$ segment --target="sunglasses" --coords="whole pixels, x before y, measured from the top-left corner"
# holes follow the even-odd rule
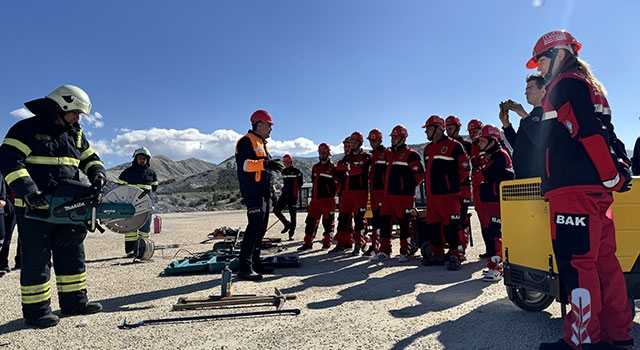
[[[556,56],[557,54],[558,49],[554,48],[549,50],[548,50],[539,54],[535,57],[537,62],[540,58],[545,57],[550,59]]]

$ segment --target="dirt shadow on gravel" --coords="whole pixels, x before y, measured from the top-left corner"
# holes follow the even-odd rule
[[[448,350],[523,350],[536,349],[541,342],[552,342],[562,337],[562,320],[558,317],[553,317],[548,311],[536,312],[527,312],[519,309],[510,302],[507,298],[503,298],[464,313],[461,317],[434,325],[414,334],[409,335],[395,344],[391,349],[397,349],[415,348],[416,342],[421,339],[434,337]],[[421,302],[426,303],[437,303],[443,310],[447,308],[454,309],[457,305],[452,301],[443,301],[438,298],[420,296]],[[418,306],[404,317],[429,317],[429,313],[421,314]],[[640,336],[640,327],[639,323],[633,323],[632,336],[637,340]],[[473,288],[460,286],[466,292]],[[397,315],[401,310],[394,310],[390,312]],[[475,281],[469,281],[470,285]]]

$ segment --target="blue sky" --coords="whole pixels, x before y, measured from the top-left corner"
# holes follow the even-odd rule
[[[579,55],[591,65],[596,76],[607,87],[617,133],[630,150],[640,128],[638,106],[640,67],[636,62],[639,55],[638,1],[542,0],[404,0],[400,1],[362,0],[285,1],[281,0],[194,0],[26,1],[3,1],[0,7],[0,40],[2,44],[0,98],[0,134],[4,134],[12,124],[28,115],[22,103],[43,96],[61,84],[76,84],[87,91],[93,102],[92,116],[81,121],[91,143],[109,167],[130,161],[133,149],[146,145],[154,155],[163,154],[177,161],[193,157],[217,163],[233,155],[236,140],[249,129],[249,116],[255,109],[267,109],[276,121],[269,144],[272,153],[314,156],[318,143],[327,142],[341,153],[341,141],[356,129],[366,135],[372,128],[381,128],[388,146],[388,134],[395,125],[404,124],[409,130],[408,143],[427,142],[421,126],[430,114],[458,115],[465,125],[472,117],[498,125],[498,101],[512,98],[529,108],[524,97],[525,77],[533,72],[524,68],[536,41],[546,31],[568,29],[584,46]],[[518,117],[512,113],[511,119],[516,126]]]

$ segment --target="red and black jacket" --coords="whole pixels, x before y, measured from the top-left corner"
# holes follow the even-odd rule
[[[415,197],[415,189],[424,180],[425,174],[419,153],[405,145],[397,147],[391,147],[388,156],[388,164],[385,177],[385,194],[397,196],[408,196]]]
[[[616,190],[622,185],[623,181],[618,181],[617,159],[611,149],[609,136],[612,132],[607,129],[606,124],[610,124],[610,110],[606,98],[588,81],[576,73],[562,73],[548,85],[542,103],[544,112],[541,127],[541,147],[543,151],[544,167],[541,189],[544,194],[563,188],[572,187],[580,191],[597,192],[610,192]],[[603,124],[603,115],[606,119]]]
[[[333,162],[329,161],[328,163],[324,164],[321,162],[316,163],[312,168],[312,172],[313,192],[312,199],[318,199],[335,198],[338,190],[338,179],[336,176],[336,167]]]
[[[482,182],[480,185],[480,199],[482,203],[491,202],[500,202],[499,191],[501,181],[513,180],[515,177],[511,158],[507,150],[497,143],[491,148],[485,151],[485,155],[482,159],[482,163],[479,170],[482,172]]]
[[[470,166],[468,157],[465,152],[463,146],[457,141],[445,136],[440,141],[427,144],[424,149],[424,159],[426,175],[425,179],[426,183],[426,195],[458,194],[461,190],[461,185],[464,180],[469,177]]]
[[[371,163],[371,157],[369,153],[361,149],[361,152],[357,154],[352,153],[346,156],[337,164],[336,168],[342,180],[342,184],[341,191],[368,191],[369,182],[368,180]]]
[[[370,168],[369,179],[369,188],[371,191],[378,190],[384,190],[385,186],[385,176],[387,169],[387,160],[390,150],[384,146],[380,145],[376,149],[372,151],[371,158],[372,163]]]

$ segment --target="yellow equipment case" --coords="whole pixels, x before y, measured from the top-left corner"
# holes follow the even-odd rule
[[[555,300],[567,304],[567,298],[559,280],[550,237],[550,224],[548,203],[543,200],[540,190],[541,178],[534,178],[501,182],[501,209],[504,262],[504,281],[510,300],[516,305],[526,311],[537,312],[544,310]],[[633,178],[632,189],[624,193],[614,193],[614,203],[612,207],[616,230],[617,256],[625,276],[627,291],[631,301],[640,296],[640,263],[638,258],[640,253],[640,178]]]

